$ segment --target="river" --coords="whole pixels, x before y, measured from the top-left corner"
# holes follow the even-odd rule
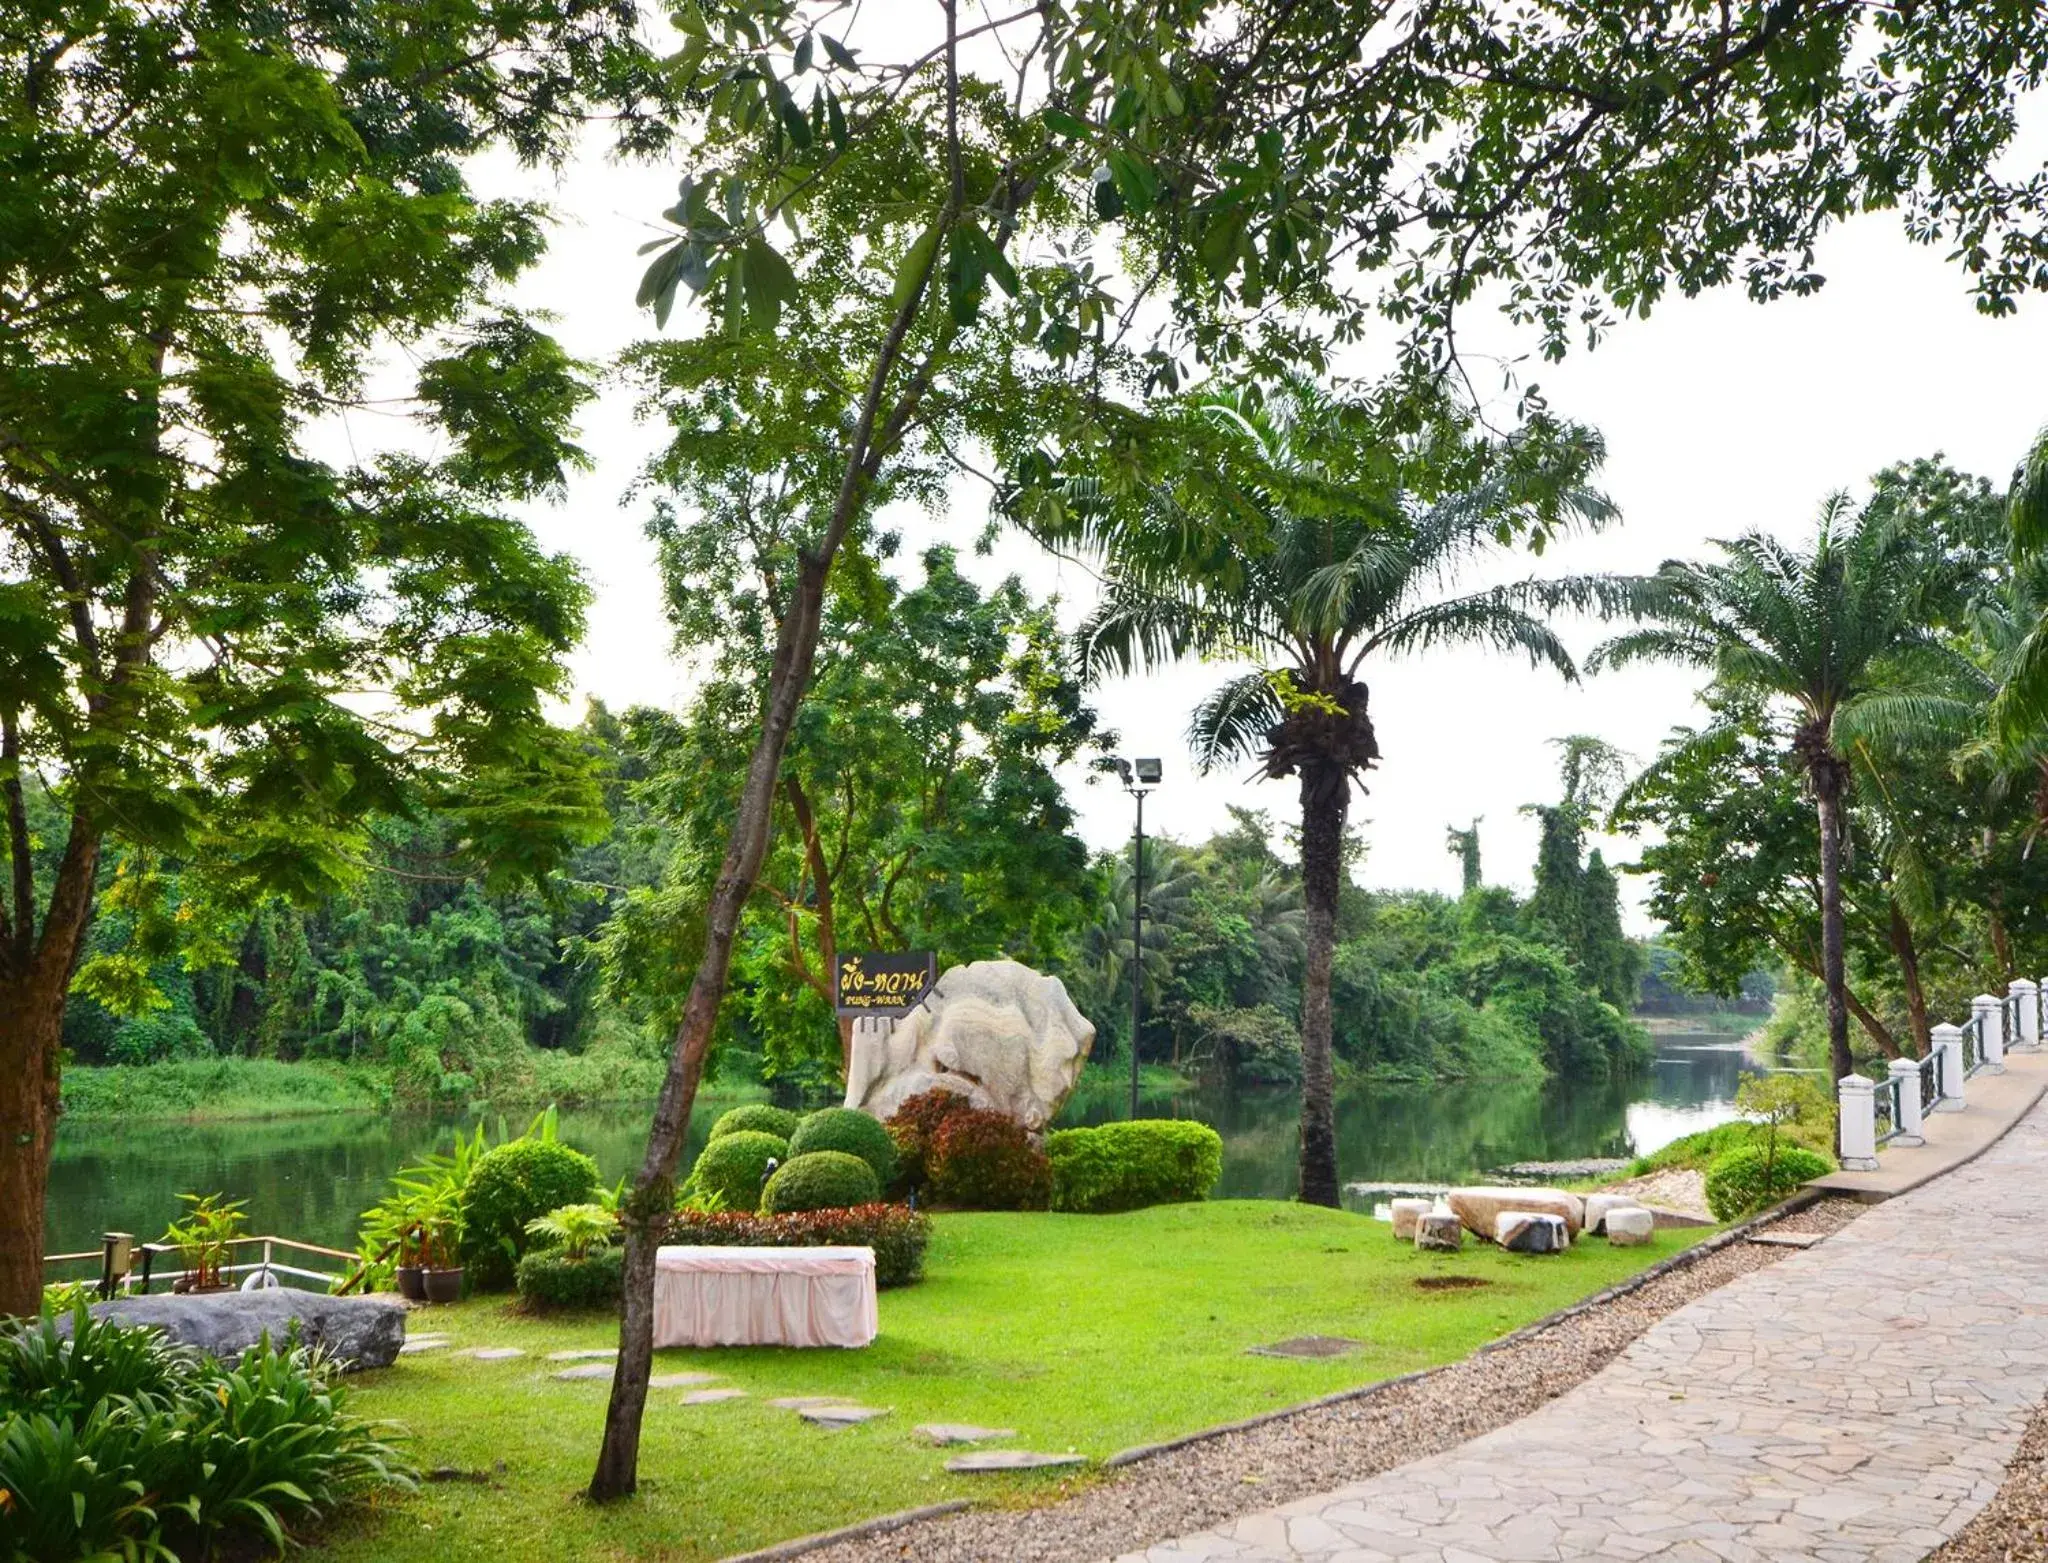
[[[177,1193],[220,1191],[247,1202],[251,1230],[352,1249],[357,1215],[380,1195],[393,1169],[449,1142],[454,1123],[423,1116],[338,1114],[294,1119],[211,1123],[66,1123],[60,1128],[46,1206],[48,1252],[94,1249],[107,1229],[154,1238],[177,1213]],[[1654,1065],[1634,1078],[1609,1082],[1493,1082],[1420,1086],[1356,1085],[1339,1093],[1339,1170],[1347,1181],[1461,1180],[1508,1162],[1645,1154],[1682,1135],[1732,1118],[1734,1091],[1749,1065],[1736,1037],[1697,1031],[1659,1035]],[[1146,1113],[1200,1118],[1216,1126],[1226,1142],[1220,1197],[1285,1198],[1293,1192],[1298,1100],[1291,1088],[1231,1093],[1203,1091],[1145,1099]],[[563,1111],[560,1136],[594,1155],[607,1182],[627,1174],[644,1148],[649,1108],[641,1103]],[[1125,1098],[1109,1081],[1099,1080],[1067,1110],[1062,1122],[1098,1122],[1122,1116]],[[693,1158],[721,1104],[708,1094],[694,1117],[687,1154]]]

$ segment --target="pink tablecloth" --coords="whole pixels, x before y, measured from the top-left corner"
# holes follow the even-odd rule
[[[654,1344],[658,1347],[737,1345],[832,1346],[859,1347],[871,1343],[878,1331],[874,1251],[865,1247],[776,1248],[667,1246],[658,1249],[654,1305]]]

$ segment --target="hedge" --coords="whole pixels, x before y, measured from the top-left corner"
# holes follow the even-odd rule
[[[786,1142],[795,1130],[800,1120],[800,1115],[793,1111],[764,1103],[754,1103],[734,1107],[720,1116],[710,1130],[708,1140],[715,1141],[726,1135],[742,1132],[757,1132],[770,1134]]]
[[[888,1132],[876,1118],[858,1109],[826,1108],[805,1116],[789,1137],[789,1151],[792,1158],[811,1153],[828,1151],[855,1155],[871,1166],[880,1189],[889,1187],[897,1173],[896,1147]]]
[[[898,1170],[895,1186],[901,1189],[924,1189],[930,1182],[929,1154],[934,1136],[945,1120],[956,1114],[973,1110],[970,1100],[961,1094],[939,1087],[908,1097],[887,1121],[886,1128],[898,1154]]]
[[[790,1148],[784,1139],[763,1131],[743,1130],[712,1139],[699,1155],[686,1186],[690,1192],[718,1195],[724,1208],[751,1211],[759,1205],[768,1162],[788,1160]]]
[[[1214,1128],[1189,1120],[1136,1120],[1053,1132],[1044,1141],[1052,1172],[1051,1206],[1054,1210],[1094,1213],[1125,1211],[1166,1203],[1197,1201],[1206,1198],[1221,1176],[1222,1142]]]
[[[771,1176],[760,1194],[759,1210],[764,1215],[851,1207],[878,1201],[883,1190],[869,1163],[847,1152],[825,1150],[793,1155]]]
[[[927,1216],[902,1206],[872,1203],[846,1208],[766,1216],[735,1212],[704,1213],[681,1212],[669,1219],[662,1241],[670,1244],[760,1247],[865,1246],[875,1251],[877,1286],[886,1288],[911,1284],[921,1278],[932,1226]]]
[[[516,1270],[517,1290],[522,1300],[536,1308],[576,1309],[614,1307],[621,1301],[623,1250],[613,1245],[595,1250],[581,1260],[566,1258],[559,1249],[537,1249],[521,1257]]]
[[[597,1165],[590,1156],[554,1140],[518,1139],[489,1150],[477,1163],[459,1197],[463,1227],[462,1252],[472,1290],[504,1289],[514,1283],[516,1263],[530,1245],[527,1223],[561,1206],[593,1201],[600,1183]]]
[[[967,1209],[996,1210],[1045,1210],[1050,1199],[1051,1175],[1046,1154],[1033,1144],[1022,1125],[1001,1112],[969,1108],[949,1114],[939,1124],[926,1152],[929,1196],[935,1203]]]
[[[1835,1170],[1831,1160],[1799,1146],[1780,1143],[1766,1177],[1766,1152],[1761,1146],[1738,1150],[1716,1159],[1706,1174],[1705,1191],[1708,1207],[1718,1221],[1732,1221],[1783,1200],[1805,1182]]]

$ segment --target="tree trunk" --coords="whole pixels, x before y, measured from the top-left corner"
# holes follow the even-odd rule
[[[1812,766],[1821,840],[1821,869],[1822,978],[1825,989],[1831,1072],[1836,1081],[1853,1073],[1853,1059],[1849,1049],[1844,946],[1845,931],[1841,881],[1842,858],[1841,799],[1843,784],[1840,762],[1823,760]]]
[[[1305,915],[1305,960],[1301,1009],[1302,1091],[1300,1134],[1299,1198],[1304,1202],[1335,1208],[1340,1202],[1335,1136],[1331,977],[1335,922],[1340,888],[1343,832],[1348,804],[1349,778],[1342,767],[1326,761],[1310,761],[1301,766],[1302,834],[1301,856]]]
[[[39,971],[0,987],[0,1093],[0,1315],[34,1316],[41,1306],[45,1194],[49,1164],[59,1112],[59,1060],[68,968],[53,981]]]
[[[1926,997],[1918,960],[1916,943],[1910,925],[1894,899],[1889,906],[1888,939],[1900,968],[1913,1044],[1918,1057],[1926,1057],[1932,1044]]]

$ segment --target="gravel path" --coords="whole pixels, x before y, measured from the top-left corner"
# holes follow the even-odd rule
[[[1597,1372],[1656,1320],[1740,1275],[1771,1265],[1796,1250],[1737,1242],[1606,1304],[1371,1397],[1315,1408],[1145,1460],[1106,1479],[1076,1481],[1057,1502],[1031,1509],[976,1509],[804,1554],[806,1563],[869,1563],[882,1559],[913,1559],[939,1563],[1071,1563],[1122,1553],[1344,1485],[1446,1449],[1516,1420]],[[1785,1219],[1775,1230],[1832,1232],[1865,1208],[1848,1201],[1828,1200]]]

